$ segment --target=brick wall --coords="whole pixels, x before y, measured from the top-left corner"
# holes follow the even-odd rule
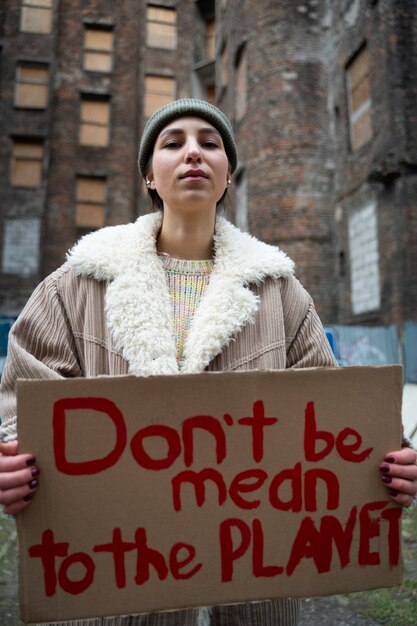
[[[304,10],[300,11],[300,3],[260,1],[255,3],[228,2],[223,14],[219,11],[220,31],[218,51],[227,45],[229,60],[227,88],[219,93],[219,103],[234,121],[235,61],[241,47],[245,46],[248,70],[248,100],[247,113],[241,121],[235,124],[241,164],[245,169],[247,182],[249,231],[266,241],[280,246],[296,261],[298,277],[312,295],[324,320],[330,321],[334,316],[332,289],[328,287],[333,273],[331,232],[332,226],[332,185],[333,167],[327,108],[327,61],[325,53],[326,30],[321,27],[324,16],[320,3],[313,2],[305,3]]]

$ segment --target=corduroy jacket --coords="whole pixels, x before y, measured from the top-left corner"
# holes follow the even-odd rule
[[[164,269],[156,251],[156,239],[163,215],[155,213],[140,217],[135,223],[105,228],[83,237],[69,253],[66,263],[38,286],[10,332],[8,355],[1,384],[1,416],[0,437],[8,441],[16,437],[15,387],[17,379],[49,379],[133,374],[138,375],[197,373],[204,371],[232,371],[254,369],[281,369],[292,367],[335,366],[335,361],[310,296],[295,278],[293,263],[282,251],[241,232],[222,217],[217,218],[214,242],[215,250],[214,265],[209,284],[192,321],[181,363],[177,362],[171,305]],[[298,620],[299,604],[297,600],[285,599],[213,608],[213,623],[238,626],[294,626]],[[98,619],[89,624],[189,626],[197,624],[197,609],[108,620]]]

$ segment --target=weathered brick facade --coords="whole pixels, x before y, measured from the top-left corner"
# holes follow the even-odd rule
[[[336,211],[335,250],[338,261],[335,282],[337,286],[337,320],[342,323],[386,324],[397,323],[400,328],[405,320],[417,320],[417,193],[416,134],[417,130],[415,77],[417,69],[417,4],[414,0],[399,2],[388,0],[370,1],[330,2],[332,11],[329,39],[329,103],[336,161],[334,194]],[[379,259],[380,306],[357,315],[353,315],[351,301],[351,268],[353,260],[350,256],[347,233],[350,216],[371,202],[376,206]],[[371,116],[372,135],[370,140],[354,152],[350,147],[345,67],[364,43],[369,51]]]
[[[280,245],[296,262],[298,276],[313,296],[323,320],[328,323],[398,324],[417,319],[417,135],[415,78],[417,71],[417,0],[329,0],[281,1],[217,0],[216,5],[216,100],[235,126],[240,160],[228,206],[229,214],[263,240]],[[176,96],[207,97],[214,68],[212,59],[206,57],[206,22],[214,17],[213,0],[164,0],[148,4],[177,9],[177,48],[171,50],[146,46],[146,0],[128,0],[120,4],[103,0],[54,0],[52,33],[45,35],[19,32],[21,0],[6,0],[0,10],[1,48],[1,104],[0,184],[1,204],[0,237],[0,314],[17,314],[37,282],[61,263],[67,250],[85,231],[74,224],[76,176],[101,176],[107,178],[106,225],[129,221],[147,210],[147,202],[136,166],[137,145],[144,122],[144,88],[146,75],[168,76],[176,80]],[[365,48],[369,59],[369,96],[366,106],[370,120],[370,136],[358,147],[352,148],[352,117],[347,73],[357,55]],[[39,138],[45,141],[41,188],[37,189],[10,187],[9,176],[12,144],[15,137]],[[38,61],[49,65],[49,101],[46,110],[19,109],[13,105],[17,62]],[[80,146],[78,139],[81,95],[108,95],[111,108],[110,141],[107,147]],[[93,24],[111,27],[114,33],[114,63],[111,73],[83,71],[82,55],[84,26]],[[33,258],[27,264],[18,262],[26,247]],[[39,229],[39,266],[34,252]],[[12,244],[21,238],[14,255],[8,258]],[[243,56],[247,65],[244,80],[241,68]],[[233,203],[238,195],[241,205],[236,212]],[[352,235],[359,231],[356,248]],[[370,233],[362,234],[360,223]]]
[[[329,285],[329,273],[333,271],[331,234],[332,216],[332,168],[327,105],[327,84],[326,33],[319,26],[324,16],[321,8],[309,5],[303,13],[296,2],[227,2],[223,12],[220,6],[218,20],[221,24],[218,45],[218,53],[227,45],[228,55],[228,84],[219,95],[219,103],[234,121],[236,55],[244,46],[247,59],[247,113],[236,127],[241,163],[246,175],[248,192],[248,229],[264,240],[279,245],[296,261],[298,277],[312,294],[323,318],[329,321],[335,317],[334,298]]]

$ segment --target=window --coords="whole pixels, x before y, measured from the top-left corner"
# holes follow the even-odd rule
[[[89,25],[85,27],[84,38],[84,55],[83,66],[85,70],[89,71],[102,72],[107,73],[112,71],[113,59],[114,34],[112,29],[107,27],[99,27],[95,25]]]
[[[236,120],[239,121],[243,118],[247,110],[247,56],[244,48],[240,55],[236,71],[236,96],[235,100]]]
[[[148,47],[155,47],[167,49],[176,49],[177,45],[176,18],[176,9],[153,6],[147,6],[147,37],[146,42]]]
[[[11,167],[10,180],[11,185],[15,187],[38,188],[41,186],[43,153],[43,141],[34,141],[15,139],[13,145],[13,151]]]
[[[210,20],[212,21],[207,22],[206,31],[206,53],[208,59],[215,59],[216,51],[216,25],[215,20]]]
[[[20,27],[21,32],[26,32],[44,34],[51,33],[52,27],[52,10],[53,0],[22,0]]]
[[[365,46],[356,56],[347,68],[347,81],[349,106],[350,128],[351,145],[353,150],[358,149],[370,139],[372,134],[371,121],[370,115],[371,109],[370,83],[369,66],[369,55]]]
[[[247,191],[247,180],[244,169],[238,176],[236,180],[235,192],[236,202],[236,225],[240,230],[244,231],[248,231],[248,214]]]
[[[45,109],[48,103],[48,67],[45,65],[41,65],[26,63],[19,63],[17,69],[15,95],[15,106],[24,108]]]
[[[175,97],[175,82],[173,78],[153,75],[145,77],[145,116],[149,117],[157,109],[163,105],[173,101]]]
[[[83,95],[81,100],[80,117],[80,123],[79,144],[86,145],[103,147],[108,145],[109,141],[110,105],[109,99],[105,97],[91,96]]]
[[[77,227],[88,228],[98,228],[104,226],[105,220],[106,179],[103,177],[96,177],[78,176],[76,187],[76,212],[75,219]]]
[[[40,244],[41,222],[40,218],[13,218],[4,220],[4,233],[3,246],[2,269],[3,272],[17,275],[23,277],[27,277],[36,274],[39,268],[39,256]]]
[[[374,203],[370,204],[354,212],[349,216],[348,225],[351,287],[351,296],[352,310],[355,315],[378,309],[380,305],[379,253],[378,248],[378,240],[376,207]]]
[[[225,46],[222,51],[221,55],[220,74],[220,83],[221,89],[225,88],[227,86],[228,78],[228,53],[227,46]]]

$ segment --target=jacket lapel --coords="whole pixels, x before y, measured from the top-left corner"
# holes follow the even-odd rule
[[[203,371],[214,357],[219,354],[247,323],[253,323],[260,299],[248,288],[251,283],[260,283],[268,276],[277,277],[293,274],[293,262],[278,248],[263,243],[240,231],[222,217],[217,218],[215,240],[215,263],[208,287],[194,317],[186,343],[183,361],[178,366],[171,305],[164,269],[156,251],[156,239],[163,215],[156,213],[141,217],[133,224],[106,228],[82,238],[69,254],[67,260],[77,274],[109,282],[106,293],[106,314],[115,344],[129,364],[129,373],[143,376],[161,374],[196,373]]]

